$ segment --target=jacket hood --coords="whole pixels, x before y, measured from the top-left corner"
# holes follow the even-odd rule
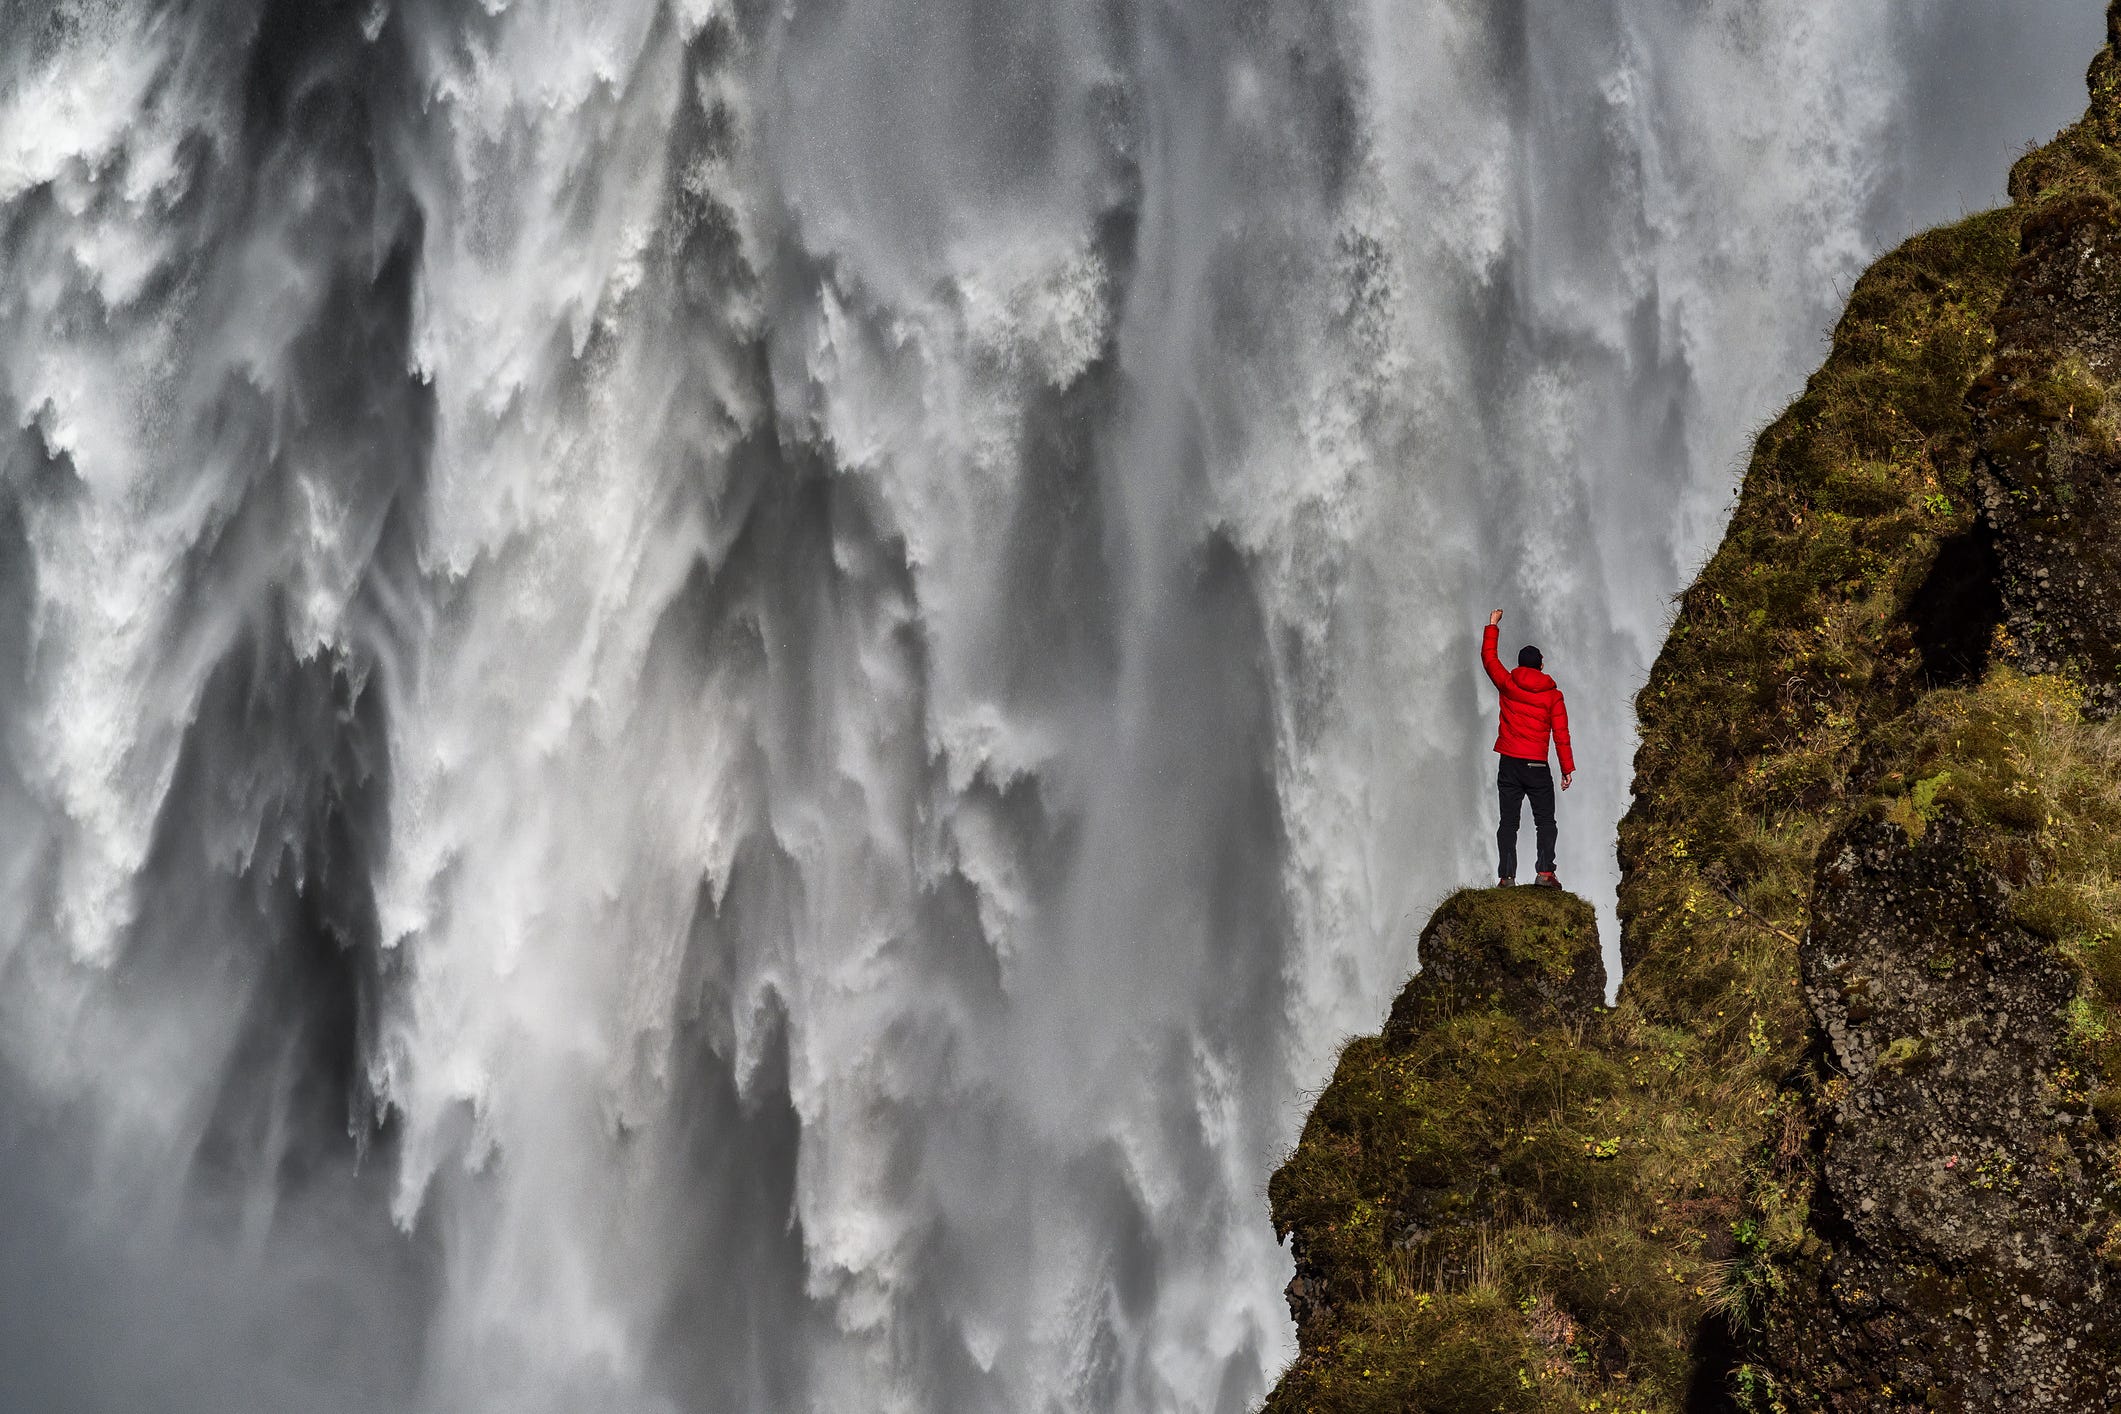
[[[1519,688],[1529,691],[1549,691],[1556,687],[1555,681],[1541,670],[1518,666],[1510,671],[1510,677]]]

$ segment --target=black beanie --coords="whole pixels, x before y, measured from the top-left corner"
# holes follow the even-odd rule
[[[1539,671],[1543,666],[1543,658],[1541,652],[1536,646],[1526,645],[1519,650],[1518,666]]]

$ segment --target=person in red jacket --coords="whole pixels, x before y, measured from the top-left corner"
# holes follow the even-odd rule
[[[1574,765],[1564,697],[1553,680],[1544,673],[1541,651],[1529,644],[1519,651],[1517,668],[1505,673],[1497,651],[1501,610],[1494,610],[1482,637],[1482,663],[1501,697],[1499,731],[1493,748],[1500,758],[1498,772],[1500,820],[1497,836],[1499,855],[1499,886],[1515,884],[1517,841],[1522,801],[1530,798],[1537,849],[1537,885],[1561,888],[1555,873],[1556,818],[1554,785],[1547,758],[1550,732],[1561,768],[1561,787],[1565,790],[1573,783]]]

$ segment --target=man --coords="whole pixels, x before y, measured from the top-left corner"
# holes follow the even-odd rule
[[[1494,610],[1483,635],[1482,663],[1501,696],[1499,729],[1494,748],[1500,758],[1498,773],[1500,820],[1497,836],[1499,855],[1499,887],[1515,884],[1517,836],[1523,800],[1531,799],[1537,849],[1536,885],[1560,889],[1555,872],[1556,823],[1554,786],[1547,760],[1549,733],[1559,757],[1562,790],[1572,785],[1574,766],[1564,698],[1554,681],[1544,673],[1541,650],[1528,644],[1519,651],[1517,667],[1506,674],[1496,650],[1503,611]]]

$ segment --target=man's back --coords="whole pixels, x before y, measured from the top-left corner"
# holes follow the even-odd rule
[[[1499,625],[1490,622],[1483,633],[1482,664],[1501,696],[1496,752],[1507,757],[1543,761],[1547,760],[1551,735],[1564,777],[1574,774],[1574,763],[1564,696],[1552,678],[1538,668],[1522,665],[1505,671],[1497,651]]]

